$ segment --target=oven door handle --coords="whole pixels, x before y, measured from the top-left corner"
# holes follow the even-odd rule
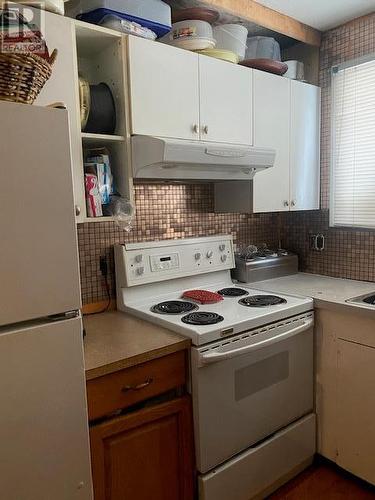
[[[220,352],[214,351],[201,354],[200,359],[200,364],[205,365],[224,360],[233,358],[257,350],[261,348],[270,346],[294,336],[312,327],[314,322],[313,318],[306,320],[302,324],[279,335],[259,342],[257,343],[224,352]]]

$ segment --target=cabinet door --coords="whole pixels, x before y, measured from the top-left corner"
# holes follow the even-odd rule
[[[76,55],[74,23],[71,19],[53,14],[48,12],[44,12],[45,17],[43,33],[50,51],[57,48],[58,52],[57,58],[54,64],[51,77],[46,83],[35,103],[42,106],[57,102],[63,102],[67,107],[69,114],[70,134],[73,174],[75,205],[79,207],[80,215],[76,217],[78,221],[83,221],[85,214],[85,202],[84,183],[82,163],[81,126],[80,128],[79,107],[78,82],[77,77],[78,73]]]
[[[193,437],[191,427],[191,409],[190,400],[187,396],[182,398],[132,413],[91,427],[90,436],[95,500],[122,500],[126,499],[149,500],[193,500],[193,456],[192,449]]]
[[[252,126],[252,69],[246,68],[205,56],[199,56],[200,107],[200,121],[201,139],[205,141],[219,142],[248,145],[252,145],[253,141]]]
[[[198,72],[198,55],[192,52],[179,49],[163,44],[135,37],[128,36],[129,78],[131,106],[131,134],[150,135],[183,139],[199,139],[199,95]]]
[[[315,316],[314,336],[315,340],[315,382],[317,425],[317,450],[319,454],[335,462],[337,457],[337,438],[336,434],[337,418],[337,330],[342,331],[342,326],[337,324],[339,320],[334,311],[323,309],[316,309]]]
[[[374,370],[375,362],[375,349],[348,341],[338,340],[338,387],[337,402],[338,406],[337,417],[337,464],[347,470],[375,485],[375,417],[375,374]]]
[[[253,182],[253,212],[289,211],[289,163],[290,121],[290,80],[278,76],[255,70],[253,83],[254,87],[254,145],[261,147],[270,147],[276,150],[276,159],[273,167],[255,175]]]
[[[311,210],[319,208],[320,186],[320,88],[304,83],[292,80],[291,83],[291,137],[290,146],[291,150],[290,165],[290,188],[291,210]]]

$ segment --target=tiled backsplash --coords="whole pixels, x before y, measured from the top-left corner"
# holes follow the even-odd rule
[[[300,269],[306,272],[321,274],[337,277],[370,281],[375,281],[375,231],[369,231],[345,230],[329,228],[329,214],[328,210],[308,212],[297,212],[283,216],[283,245],[299,254],[300,260]],[[325,250],[321,252],[313,251],[310,247],[310,236],[321,232],[325,237]]]
[[[375,14],[356,20],[323,34],[321,54],[320,83],[322,87],[321,207],[321,211],[288,213],[281,216],[274,214],[251,215],[241,214],[215,214],[213,208],[213,193],[211,185],[140,185],[135,187],[135,194],[137,215],[133,230],[129,234],[121,230],[114,223],[108,222],[79,225],[78,230],[83,302],[88,303],[105,300],[105,292],[99,267],[99,256],[106,255],[110,261],[109,278],[113,295],[114,284],[112,248],[114,243],[201,236],[231,233],[236,242],[258,244],[264,242],[275,246],[281,234],[283,246],[296,250],[301,258],[301,269],[308,272],[365,280],[375,280],[375,231],[343,230],[328,228],[330,142],[330,68],[334,65],[375,51]],[[311,251],[309,244],[309,233],[322,232],[326,237],[326,250],[320,253]]]
[[[107,256],[110,264],[109,269],[109,279],[113,295],[114,289],[114,276],[112,248],[115,243],[195,237],[219,234],[232,234],[236,243],[252,243],[259,244],[265,242],[273,245],[277,245],[279,235],[278,228],[278,216],[274,214],[251,215],[243,214],[215,214],[213,208],[213,187],[207,184],[191,185],[163,185],[141,185],[135,186],[136,218],[133,230],[128,233],[119,229],[116,224],[112,222],[90,223],[79,225],[78,232],[81,272],[82,297],[84,304],[104,300],[106,295],[99,267],[99,259],[101,255]]]

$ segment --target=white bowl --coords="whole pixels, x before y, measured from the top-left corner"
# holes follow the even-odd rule
[[[247,28],[242,25],[238,24],[223,24],[225,25],[220,25],[213,28],[213,36],[216,40],[216,48],[226,50],[233,52],[238,56],[240,60],[243,60],[245,56],[247,38],[248,32]]]
[[[159,40],[165,43],[189,50],[199,50],[207,48],[213,48],[216,42],[213,36],[212,28],[210,24],[204,21],[198,20],[185,20],[173,24],[170,32]]]
[[[247,47],[245,56],[246,60],[249,59],[256,59],[263,58],[281,61],[280,52],[280,46],[278,42],[272,37],[259,36],[253,36],[247,38]]]
[[[296,60],[290,60],[286,61],[283,61],[288,65],[288,69],[287,72],[282,76],[287,77],[293,79],[300,80],[304,80],[304,63]]]

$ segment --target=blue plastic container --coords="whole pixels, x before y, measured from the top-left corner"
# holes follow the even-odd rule
[[[94,10],[90,12],[84,13],[77,15],[77,19],[94,24],[99,24],[103,17],[107,15],[115,15],[123,19],[135,22],[153,31],[159,37],[163,36],[171,30],[171,26],[160,24],[152,21],[109,9],[104,8],[100,8]]]

